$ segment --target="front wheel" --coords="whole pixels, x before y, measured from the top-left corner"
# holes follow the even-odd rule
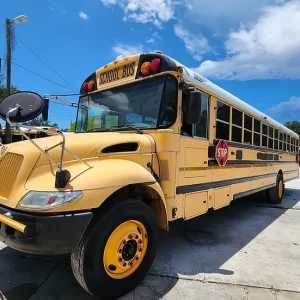
[[[143,202],[133,199],[127,199],[115,205],[105,212],[103,212],[94,220],[92,225],[83,238],[77,250],[71,256],[71,265],[75,277],[82,286],[91,294],[101,299],[117,299],[135,288],[145,276],[152,265],[156,252],[159,228],[156,218],[151,208]]]
[[[276,186],[268,190],[267,191],[267,198],[269,202],[276,204],[280,204],[282,201],[284,193],[284,185],[283,178],[282,174],[279,173],[277,176],[276,182]]]

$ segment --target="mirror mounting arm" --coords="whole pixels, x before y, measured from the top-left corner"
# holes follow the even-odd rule
[[[49,159],[61,170],[62,168],[62,157],[60,160],[60,164],[58,164],[48,155],[46,151],[45,151],[39,146],[22,131],[17,123],[15,123],[11,122],[9,117],[11,113],[15,112],[15,111],[19,110],[20,106],[18,104],[16,107],[9,110],[6,115],[6,119],[8,123],[12,126],[15,126],[18,131],[28,140],[37,148],[38,148],[41,153],[42,153]],[[49,132],[49,130],[38,128],[33,126],[23,125],[21,126],[28,129],[34,129],[47,133]],[[61,144],[64,151],[65,146],[65,136],[59,131],[56,132],[61,135],[63,139],[63,141],[59,144]]]
[[[48,94],[47,93],[44,97],[45,99],[54,100],[58,101],[65,105],[73,107],[77,107],[79,106],[78,103],[71,102],[65,98],[61,96],[54,95]]]
[[[93,167],[85,161],[81,159],[74,153],[65,147],[65,136],[62,132],[58,130],[54,132],[46,129],[34,127],[35,126],[22,125],[23,128],[34,129],[47,133],[51,132],[52,134],[55,133],[62,137],[62,141],[51,147],[44,150],[28,136],[21,129],[18,123],[11,122],[10,118],[10,114],[20,109],[22,107],[17,104],[15,108],[10,109],[6,114],[6,120],[11,126],[15,126],[18,131],[29,141],[44,155],[54,164],[56,165],[59,170],[56,172],[56,176],[55,187],[58,188],[64,188],[67,184],[71,177],[70,171],[62,169],[63,165],[63,157],[65,151],[86,165],[89,169]],[[60,162],[58,163],[54,161],[48,153],[51,150],[59,146],[63,148],[60,157]]]
[[[179,84],[179,89],[183,90],[185,92],[190,92],[195,90],[195,86],[194,84],[190,84],[184,81],[181,81]]]

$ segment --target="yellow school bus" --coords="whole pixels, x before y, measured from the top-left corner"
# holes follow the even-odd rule
[[[20,127],[18,131],[13,128],[11,128],[11,142],[16,142],[26,140],[26,138],[20,132],[21,129],[30,139],[42,138],[51,135],[51,131],[55,131],[57,129],[56,128],[48,126],[40,126],[33,129],[28,128],[30,129]],[[0,128],[0,143],[4,145],[6,142],[5,128]],[[43,129],[48,131],[47,132],[43,132],[39,129]]]
[[[264,190],[270,202],[278,204],[282,201],[285,182],[298,178],[299,168],[297,157],[299,150],[299,136],[295,133],[165,54],[157,52],[134,55],[118,59],[98,69],[84,80],[80,89],[75,134],[65,135],[58,131],[57,135],[41,139],[18,142],[1,147],[0,168],[0,240],[15,249],[29,253],[48,254],[71,253],[71,263],[74,275],[84,289],[99,298],[116,299],[135,288],[148,272],[155,257],[158,240],[159,229],[168,230],[169,222],[180,219],[187,220],[204,214],[210,209],[219,209],[229,205],[233,200]],[[9,96],[0,103],[0,115],[18,128],[18,123],[35,117],[45,110],[44,100],[50,99],[31,92],[23,92]]]

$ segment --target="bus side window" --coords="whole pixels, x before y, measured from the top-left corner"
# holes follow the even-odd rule
[[[217,119],[216,124],[216,138],[218,139],[222,139],[229,140],[229,132],[230,112],[230,106],[220,101],[217,101],[217,105],[216,118]]]
[[[198,124],[196,124],[195,132],[195,136],[203,138],[208,138],[208,107],[209,107],[208,103],[209,99],[208,95],[201,93],[201,112],[200,123]]]

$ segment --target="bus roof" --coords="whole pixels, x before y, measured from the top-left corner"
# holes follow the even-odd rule
[[[183,68],[184,79],[191,82],[207,91],[211,92],[214,96],[222,98],[234,106],[242,109],[250,114],[254,117],[266,122],[296,138],[299,138],[299,135],[293,131],[276,121],[271,118],[235,96],[213,83],[207,79],[188,68],[171,57],[168,57],[172,60],[179,66]]]

